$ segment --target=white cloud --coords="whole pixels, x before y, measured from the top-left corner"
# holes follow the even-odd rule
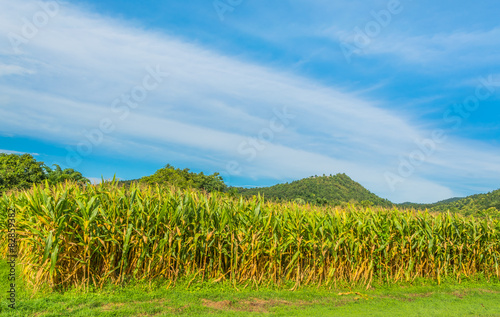
[[[38,156],[40,154],[36,153],[32,153],[24,152],[14,151],[10,150],[0,149],[0,153],[9,154],[30,154],[34,156]]]
[[[10,75],[17,75],[34,74],[34,71],[21,67],[17,65],[10,65],[0,64],[0,77]]]
[[[499,44],[497,40],[500,36],[500,28],[496,27],[486,30],[464,31],[450,31],[431,34],[427,33],[419,34],[410,34],[393,27],[383,30],[377,37],[369,37],[364,33],[355,32],[354,29],[347,29],[334,25],[320,31],[317,35],[342,43],[347,43],[355,47],[352,51],[355,55],[389,55],[397,57],[401,61],[414,65],[429,67],[439,67],[449,70],[449,64],[453,65],[453,70],[460,68],[469,68],[473,65],[485,65],[498,64],[499,60],[498,54],[491,53],[498,50]],[[363,35],[368,44],[360,42]],[[480,53],[482,58],[477,58]]]
[[[493,62],[498,62],[498,56],[491,54],[486,54],[479,60],[477,59],[479,50],[488,51],[498,47],[498,42],[497,40],[500,36],[500,28],[494,28],[486,31],[461,31],[450,33],[441,33],[430,36],[429,35],[411,36],[400,34],[391,35],[376,41],[367,47],[367,53],[376,54],[382,54],[384,53],[396,55],[407,61],[422,64],[422,63],[451,62],[456,63],[458,58],[462,63],[469,62],[489,64]],[[456,56],[457,58],[450,59],[450,56]]]
[[[437,152],[417,173],[394,192],[389,190],[382,173],[398,166],[394,158],[415,148],[412,140],[425,138],[429,132],[413,126],[404,118],[382,108],[383,102],[364,99],[335,87],[327,87],[285,71],[268,68],[227,56],[167,35],[147,31],[104,17],[83,11],[66,3],[47,26],[22,47],[22,54],[14,54],[8,41],[0,39],[0,51],[6,54],[6,65],[17,65],[9,73],[31,74],[32,85],[13,84],[0,78],[0,94],[8,98],[0,100],[0,132],[44,139],[74,146],[85,140],[82,131],[96,129],[102,119],[110,119],[117,129],[105,137],[103,143],[94,149],[93,154],[119,154],[163,162],[178,157],[213,165],[214,169],[223,171],[229,161],[237,161],[243,169],[243,176],[257,178],[292,179],[316,174],[344,172],[376,193],[394,200],[436,200],[448,198],[452,190],[436,183],[428,175],[437,168],[442,175],[452,175],[458,170],[476,170],[484,174],[499,176],[495,162],[496,153],[479,144],[460,145],[461,140],[454,140],[445,152]],[[124,121],[111,107],[114,100],[142,83],[148,66],[157,67],[171,74],[134,109]],[[269,126],[275,110],[281,110],[285,105],[295,117],[283,131],[275,134],[273,140],[251,161],[237,149],[250,137],[256,137]],[[17,4],[0,0],[0,27],[8,32],[19,30],[19,17],[30,16],[38,9],[32,0]],[[455,158],[452,165],[448,161],[454,155],[465,153],[462,157]]]

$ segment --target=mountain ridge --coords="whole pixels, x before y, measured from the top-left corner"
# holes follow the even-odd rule
[[[392,206],[393,203],[374,194],[357,182],[353,180],[344,173],[339,173],[335,175],[313,176],[293,181],[289,183],[288,182],[266,187],[245,188],[237,187],[238,191],[242,196],[247,197],[259,194],[270,200],[277,201],[295,201],[311,203],[322,205],[330,204],[334,205],[338,205],[345,202],[355,201],[367,205]]]

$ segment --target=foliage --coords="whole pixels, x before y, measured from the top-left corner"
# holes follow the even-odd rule
[[[43,162],[37,162],[30,153],[21,155],[0,153],[0,192],[16,189],[25,189],[30,187],[35,183],[41,182],[47,177],[43,166]]]
[[[427,209],[436,212],[446,212],[448,211],[456,213],[460,213],[467,216],[471,215],[485,217],[491,217],[500,218],[500,189],[484,194],[479,194],[470,196],[463,198],[454,198],[432,204],[405,204],[405,206],[421,209]]]
[[[388,207],[393,206],[391,202],[385,199],[380,198],[366,189],[361,185],[350,178],[345,174],[339,174],[327,176],[323,175],[322,177],[315,176],[284,184],[280,184],[269,187],[255,188],[247,189],[243,188],[239,188],[239,192],[245,197],[249,197],[259,194],[270,200],[279,202],[290,201],[302,201],[318,205],[338,205],[349,202],[363,202],[363,206],[375,205]]]
[[[203,172],[199,173],[190,172],[187,168],[182,170],[174,167],[169,164],[163,168],[158,170],[153,175],[141,178],[139,182],[151,185],[158,184],[175,186],[180,189],[195,188],[204,190],[208,192],[217,191],[225,191],[227,187],[218,172],[211,175],[204,175]]]
[[[426,213],[377,208],[365,209],[350,207],[345,208],[317,207],[309,205],[265,203],[258,199],[247,200],[232,198],[228,195],[217,192],[206,194],[190,190],[181,191],[163,186],[140,187],[137,183],[127,189],[112,183],[81,187],[67,183],[46,187],[35,185],[31,191],[13,192],[0,198],[0,212],[5,213],[8,207],[17,207],[17,233],[19,237],[19,263],[23,263],[23,271],[29,282],[36,286],[48,284],[53,287],[71,286],[101,286],[109,282],[120,284],[128,280],[149,281],[160,278],[174,283],[180,279],[192,276],[202,280],[226,280],[235,285],[250,283],[257,285],[264,283],[330,286],[340,283],[367,285],[377,281],[413,281],[419,278],[430,278],[439,282],[444,278],[460,279],[480,274],[487,278],[500,276],[500,221],[488,219],[481,220],[448,214],[433,215]],[[2,213],[0,225],[0,256],[5,257],[7,252],[7,230],[6,215]]]
[[[2,154],[0,156],[0,193],[7,190],[26,189],[30,188],[33,184],[40,183],[46,180],[51,184],[68,181],[73,181],[81,183],[89,183],[88,179],[84,178],[81,173],[71,169],[66,169],[62,170],[61,167],[55,164],[56,168],[53,170],[42,162],[37,162],[35,158],[29,154],[18,155],[16,154]]]
[[[79,183],[89,183],[89,180],[86,178],[79,172],[69,168],[63,170],[59,165],[55,164],[54,163],[55,169],[51,169],[49,166],[44,166],[47,173],[47,179],[49,183],[53,185],[62,182],[71,181]]]

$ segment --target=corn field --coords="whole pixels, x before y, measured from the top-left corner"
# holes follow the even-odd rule
[[[187,190],[178,191],[173,188],[132,186],[128,189],[120,188],[115,183],[83,187],[73,184],[37,186],[28,191],[5,194],[0,199],[1,222],[0,227],[1,256],[7,256],[6,211],[9,206],[16,209],[19,256],[18,261],[28,282],[35,288],[45,284],[54,287],[101,287],[107,283],[121,283],[132,280],[143,281],[166,279],[173,283],[181,279],[221,281],[228,280],[236,286],[246,282],[257,285],[294,283],[295,287],[302,285],[332,285],[339,283],[369,285],[376,281],[410,281],[420,277],[440,280],[446,276],[460,279],[478,274],[491,278],[500,278],[500,224],[499,220],[465,218],[457,215],[444,214],[432,215],[425,212],[354,208],[327,208],[288,204],[265,203],[259,198],[248,200],[232,198],[224,194],[206,194]]]

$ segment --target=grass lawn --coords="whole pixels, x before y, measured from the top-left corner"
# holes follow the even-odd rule
[[[374,286],[371,290],[358,289],[351,292],[345,289],[303,288],[293,292],[286,289],[277,289],[267,288],[253,289],[240,287],[238,291],[229,285],[206,283],[191,284],[187,289],[187,283],[167,288],[167,284],[160,286],[150,287],[144,284],[132,285],[122,288],[110,287],[98,292],[85,293],[74,290],[64,293],[42,292],[32,297],[19,285],[17,291],[17,308],[13,310],[7,307],[8,274],[6,261],[2,260],[0,266],[0,292],[3,296],[0,300],[0,316],[261,316],[419,316],[500,316],[500,282],[446,282],[438,286],[431,282],[385,286]]]

